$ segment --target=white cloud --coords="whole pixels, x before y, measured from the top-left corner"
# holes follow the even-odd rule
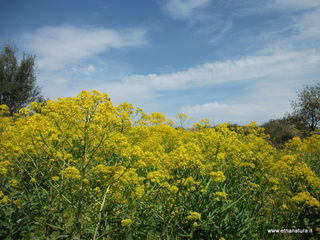
[[[230,82],[245,81],[252,79],[266,78],[267,77],[271,79],[276,76],[294,74],[319,65],[320,57],[319,53],[315,51],[302,51],[300,52],[280,52],[276,54],[268,56],[250,56],[241,58],[237,60],[232,60],[209,63],[183,71],[167,74],[163,74],[135,75],[124,78],[123,82],[130,84],[147,86],[151,89],[158,90],[156,91],[187,89]]]
[[[209,5],[210,1],[211,0],[168,0],[165,5],[165,9],[167,13],[171,16],[175,18],[182,19],[186,19],[192,17],[197,11],[198,10],[203,8]]]
[[[161,74],[137,75],[124,77],[121,81],[116,82],[99,86],[102,91],[106,91],[119,102],[122,100],[132,102],[144,108],[147,106],[154,111],[158,109],[153,109],[161,99],[165,99],[168,90],[173,91],[179,96],[184,94],[184,90],[189,89],[195,89],[203,87],[217,87],[217,91],[224,84],[240,83],[249,85],[245,94],[235,91],[237,94],[227,96],[223,100],[201,103],[201,99],[194,100],[200,104],[191,104],[184,106],[174,106],[170,99],[166,99],[162,104],[163,109],[165,105],[168,108],[176,107],[176,112],[184,112],[189,115],[195,120],[199,120],[206,117],[213,119],[214,123],[225,122],[232,122],[244,124],[252,120],[262,123],[272,118],[278,118],[290,110],[289,100],[295,98],[297,89],[302,88],[304,84],[309,84],[316,79],[307,75],[311,73],[320,73],[320,55],[318,51],[310,51],[288,52],[280,52],[276,54],[268,56],[249,56],[240,59],[208,63],[203,65],[182,71],[169,74]]]
[[[298,13],[302,11],[311,10],[320,7],[320,1],[318,0],[270,0],[266,1],[249,1],[249,3],[246,1],[240,1],[236,4],[242,9],[238,12],[238,16],[243,17],[250,15],[265,14],[263,13],[275,12],[282,13],[283,16],[288,16],[288,13]]]
[[[147,86],[142,83],[143,84],[138,84],[127,82],[110,82],[112,83],[108,83],[97,86],[97,88],[101,90],[102,91],[106,92],[112,97],[112,101],[119,103],[123,101],[141,104],[146,101],[150,101],[152,99],[156,96],[156,93]]]
[[[211,102],[202,104],[198,104],[189,106],[182,107],[182,112],[186,113],[188,116],[192,116],[196,121],[204,118],[208,118],[215,124],[224,122],[245,124],[249,122],[252,116],[251,120],[255,119],[256,120],[260,120],[260,117],[265,117],[265,113],[266,109],[258,105],[252,104],[229,104],[217,102]]]
[[[301,18],[298,18],[298,22],[294,25],[298,32],[297,38],[299,38],[299,40],[320,40],[320,32],[319,28],[320,16],[320,1],[318,1],[319,8],[315,9],[304,14],[303,14]]]
[[[82,74],[89,75],[95,73],[97,71],[95,66],[91,64],[88,65],[83,67],[73,67],[72,70],[74,72]]]
[[[141,29],[132,29],[124,31],[118,31],[111,29],[93,27],[89,26],[85,27],[81,27],[72,25],[63,25],[61,26],[49,26],[40,28],[33,33],[28,33],[24,34],[23,39],[28,44],[29,49],[33,50],[38,58],[39,67],[42,69],[58,69],[64,67],[68,64],[75,64],[82,60],[90,58],[100,53],[106,52],[110,49],[118,49],[133,46],[141,45],[146,43],[145,30]]]
[[[190,104],[182,107],[180,111],[185,113],[197,121],[204,118],[210,118],[214,124],[225,122],[242,124],[246,124],[253,120],[259,122],[257,123],[262,124],[270,119],[275,119],[283,117],[286,113],[291,111],[290,100],[296,99],[296,90],[302,87],[302,79],[297,78],[291,79],[285,79],[278,77],[270,81],[266,80],[254,82],[246,89],[246,93],[239,96],[235,96],[229,95],[227,98],[216,101],[212,101],[198,104]]]
[[[320,33],[318,24],[320,21],[320,7],[315,9],[309,10],[297,16],[292,17],[292,21],[287,26],[277,30],[262,33],[258,38],[257,36],[257,41],[261,40],[266,43],[262,49],[261,47],[260,54],[266,54],[275,53],[281,51],[288,50],[286,51],[313,49],[319,49]],[[319,3],[320,6],[320,0]]]

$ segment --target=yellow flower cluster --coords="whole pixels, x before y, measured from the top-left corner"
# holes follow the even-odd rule
[[[70,179],[80,179],[80,172],[77,168],[73,166],[70,166],[61,171],[61,173],[65,178]],[[31,182],[33,182],[32,180]]]
[[[0,204],[6,204],[10,202],[11,201],[9,197],[10,196],[4,195],[4,194],[1,190],[0,192]]]
[[[156,170],[158,171],[153,171],[148,173],[147,176],[148,179],[150,179],[150,181],[155,183],[159,183],[164,180],[168,180],[170,177],[169,173],[167,171],[163,170]]]
[[[112,239],[178,239],[182,236],[195,239],[214,238],[238,239],[232,233],[244,232],[247,239],[268,238],[259,231],[290,222],[304,226],[305,222],[315,223],[319,212],[320,186],[319,168],[320,150],[320,136],[314,135],[305,139],[293,138],[281,150],[271,146],[263,129],[253,122],[245,126],[222,124],[212,127],[207,119],[195,124],[192,129],[183,129],[181,125],[186,116],[182,114],[178,115],[179,126],[160,113],[146,113],[126,102],[114,107],[107,94],[83,91],[77,97],[69,97],[43,103],[33,103],[13,117],[6,116],[7,106],[0,106],[0,204],[1,229],[0,239],[14,235],[25,234],[24,239],[56,238],[57,232],[74,239],[81,226],[84,238],[101,239],[108,235]],[[29,226],[19,226],[21,233],[10,233],[10,224],[16,216],[27,221]],[[253,221],[266,224],[260,228],[251,225]],[[251,234],[246,226],[252,226]],[[244,221],[242,225],[233,224]],[[40,211],[28,211],[35,208]],[[127,228],[134,225],[138,228]],[[258,232],[263,235],[257,237]]]
[[[298,203],[304,203],[311,207],[316,207],[320,208],[320,203],[317,199],[312,196],[311,196],[309,192],[301,192],[292,198],[292,200]]]
[[[130,227],[132,225],[133,221],[130,219],[122,219],[121,222],[121,226],[126,227]]]
[[[189,211],[189,214],[186,218],[189,220],[201,220],[201,214],[197,212],[193,211]]]
[[[16,187],[18,185],[18,181],[16,179],[12,179],[10,180],[10,184],[12,187]]]
[[[215,192],[214,195],[220,197],[224,199],[226,199],[228,195],[226,192]]]
[[[224,176],[223,172],[219,171],[215,172],[210,172],[210,174],[209,174],[212,178],[214,182],[224,182],[226,179],[225,174]]]
[[[8,160],[2,161],[0,159],[0,175],[5,175],[8,171],[8,166],[12,165],[11,164]]]
[[[57,180],[58,182],[60,178],[58,177],[60,176],[52,176],[51,179],[56,182]]]

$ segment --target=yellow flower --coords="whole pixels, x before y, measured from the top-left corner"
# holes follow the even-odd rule
[[[16,179],[12,179],[10,180],[10,184],[12,187],[16,187],[18,185],[18,181]]]
[[[30,181],[30,183],[36,183],[37,182],[35,178],[31,178]]]
[[[311,207],[320,207],[320,205],[319,201],[315,198],[308,192],[301,192],[296,195],[296,196],[292,198],[292,200],[298,203],[305,203]]]
[[[6,160],[7,161],[0,161],[0,175],[5,175],[8,171],[7,167],[12,164],[10,163],[12,162],[10,162]]]
[[[206,189],[201,189],[200,192],[204,194],[208,192],[207,191]]]
[[[84,178],[83,181],[84,184],[88,184],[89,182],[90,181],[86,178]]]
[[[74,180],[80,179],[80,172],[76,167],[70,166],[65,169],[61,171],[61,173],[65,178],[70,179],[76,179]]]
[[[280,159],[283,161],[289,163],[289,164],[294,162],[296,160],[296,156],[292,155],[285,155]]]
[[[160,183],[162,181],[170,178],[170,176],[167,171],[163,170],[156,170],[158,171],[149,172],[147,176],[148,179],[150,179],[150,181],[156,183]]]
[[[260,187],[260,185],[252,182],[247,182],[246,185],[247,183],[250,187],[250,189],[248,190],[252,191]]]
[[[121,225],[124,227],[130,227],[132,224],[133,223],[131,219],[124,219],[121,221]]]
[[[3,197],[0,201],[1,204],[6,204],[10,202],[11,201],[9,197],[5,195],[4,197],[3,195]]]
[[[59,181],[60,177],[59,179],[59,176],[52,176],[51,180],[52,179],[54,181]]]
[[[188,220],[201,220],[201,214],[197,212],[189,211],[189,215],[187,217]]]
[[[278,185],[280,184],[279,179],[274,177],[270,177],[268,180],[270,181],[268,182]]]
[[[180,189],[176,186],[171,186],[170,188],[170,192],[175,193],[177,193],[179,190]]]
[[[225,200],[227,198],[228,194],[225,192],[215,192],[214,195],[220,197],[224,198]]]
[[[215,182],[224,182],[226,179],[225,174],[224,176],[223,172],[219,171],[215,172],[210,172],[210,174],[209,175],[213,178],[211,179]]]
[[[138,185],[135,189],[135,196],[139,199],[140,199],[144,196],[145,190],[143,185],[139,186]]]

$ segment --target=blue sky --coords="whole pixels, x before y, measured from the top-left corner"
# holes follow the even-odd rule
[[[74,96],[82,90],[97,90],[108,93],[115,105],[125,101],[142,108],[147,112],[162,112],[172,119],[177,113],[184,112],[195,121],[208,117],[214,124],[225,122],[244,124],[254,120],[261,124],[273,118],[278,118],[291,111],[290,101],[296,98],[298,91],[309,85],[313,85],[319,82],[320,66],[320,0],[314,0],[166,0],[93,0],[89,1],[73,0],[64,1],[60,0],[0,0],[0,43],[14,42],[19,50],[36,55],[37,69],[37,78],[45,96],[53,99],[59,97]]]

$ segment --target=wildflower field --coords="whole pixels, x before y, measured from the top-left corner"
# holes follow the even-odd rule
[[[193,129],[177,128],[173,122],[160,113],[148,114],[126,102],[114,107],[108,96],[97,91],[87,92],[83,91],[75,98],[68,97],[53,101],[49,100],[45,104],[33,103],[13,117],[6,115],[7,107],[1,105],[0,139],[0,239],[147,239],[226,239],[319,239],[320,215],[320,135],[314,135],[304,139],[294,138],[286,143],[283,149],[277,149],[271,146],[263,129],[252,123],[242,127],[233,127],[225,123],[211,128],[205,120],[195,124]],[[311,229],[314,233],[274,234],[268,233],[267,229]]]

